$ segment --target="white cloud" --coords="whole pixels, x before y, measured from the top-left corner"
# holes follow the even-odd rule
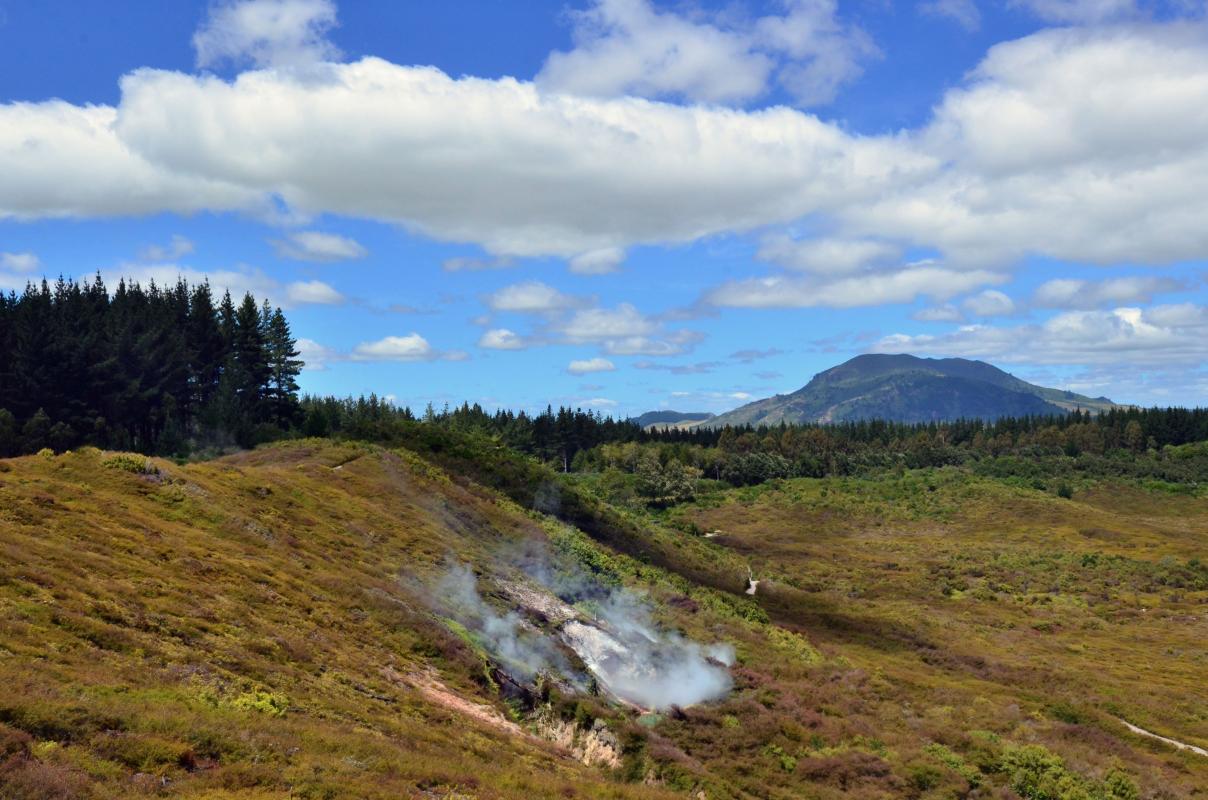
[[[942,301],[987,284],[1003,283],[1008,279],[1005,274],[984,270],[963,271],[937,266],[908,266],[897,271],[871,274],[828,281],[790,276],[773,276],[728,282],[710,291],[704,299],[709,304],[725,307],[762,308],[822,307],[846,308],[911,302],[923,295]]]
[[[1073,309],[1090,309],[1106,306],[1149,303],[1155,294],[1174,292],[1187,288],[1183,282],[1169,277],[1151,276],[1133,276],[1095,281],[1072,279],[1054,279],[1043,284],[1036,289],[1032,302],[1039,307]]]
[[[596,397],[587,400],[585,404],[589,407],[593,407],[610,408],[618,406],[618,402],[612,399]]]
[[[590,96],[632,95],[655,98],[680,98],[709,103],[744,103],[764,95],[774,79],[803,106],[829,102],[841,86],[859,76],[863,62],[879,53],[863,30],[839,21],[835,0],[785,0],[786,14],[745,21],[723,15],[690,17],[655,8],[648,0],[596,0],[588,9],[573,13],[575,49],[550,54],[536,80],[539,84],[552,90]]]
[[[405,336],[388,336],[376,341],[359,343],[352,351],[351,359],[355,361],[386,361],[409,362],[433,360],[439,356],[426,339],[414,332]]]
[[[1014,301],[1006,294],[997,290],[985,290],[964,300],[961,307],[972,316],[984,318],[998,316],[1005,316],[1014,313],[1016,309]]]
[[[573,257],[569,261],[569,268],[572,273],[584,275],[591,275],[606,274],[616,272],[625,259],[625,251],[621,248],[612,247],[599,249],[586,252]]]
[[[270,240],[278,256],[286,259],[316,262],[331,262],[364,258],[368,252],[361,244],[350,238],[336,234],[314,231],[297,231],[289,234],[285,239]]]
[[[271,305],[287,308],[307,304],[332,304],[345,302],[345,298],[336,290],[320,281],[298,282],[283,284],[259,269],[244,267],[233,269],[203,270],[171,263],[161,264],[125,263],[113,269],[102,270],[102,276],[110,291],[123,279],[146,286],[153,282],[160,286],[171,286],[181,279],[194,286],[208,281],[216,298],[228,291],[237,303],[245,293],[252,293],[260,302],[267,298]]]
[[[919,13],[951,19],[967,31],[977,31],[981,25],[981,14],[974,0],[925,0],[917,5]]]
[[[76,106],[56,99],[44,102],[0,104],[0,208],[0,218],[28,219],[79,216],[132,216],[165,212],[188,214],[204,210],[264,210],[268,207],[262,189],[240,186],[238,180],[219,180],[186,171],[178,172],[155,165],[132,149],[115,131],[118,110],[108,106]]]
[[[20,273],[28,273],[37,270],[41,263],[37,255],[29,251],[16,253],[8,252],[0,252],[0,269]]]
[[[663,104],[634,99],[597,100],[541,93],[534,85],[513,80],[452,79],[435,69],[401,67],[370,57],[356,63],[331,65],[321,80],[270,70],[242,73],[234,82],[145,69],[125,76],[117,126],[122,142],[170,174],[204,175],[216,183],[245,187],[259,200],[277,196],[296,214],[332,213],[395,222],[441,239],[479,243],[494,255],[575,257],[593,251],[645,243],[680,242],[792,220],[848,201],[867,200],[934,163],[932,157],[916,155],[896,139],[852,138],[836,126],[784,107],[751,112]],[[356,136],[349,135],[348,119],[357,118]]]
[[[487,305],[494,311],[546,314],[566,310],[583,304],[580,299],[567,295],[548,285],[537,281],[528,281],[502,288],[486,298]]]
[[[872,240],[855,240],[832,238],[822,238],[798,240],[783,234],[773,234],[764,239],[757,253],[757,258],[790,269],[830,275],[855,273],[869,267],[884,265],[900,255],[901,248],[889,243]]]
[[[287,302],[292,305],[309,304],[336,305],[345,302],[344,296],[330,285],[318,280],[290,283],[285,287]]]
[[[941,250],[949,261],[965,264],[1005,263],[1031,253],[1057,259],[1104,264],[1127,262],[1155,264],[1203,257],[1208,251],[1208,196],[1197,188],[1208,183],[1208,30],[1198,24],[1176,23],[1088,29],[1074,28],[1050,30],[993,47],[965,86],[947,93],[930,126],[912,137],[922,150],[944,157],[948,164],[931,179],[879,200],[839,212],[848,232],[885,236]]]
[[[1182,304],[1145,309],[1119,308],[1109,311],[1073,311],[1061,313],[1041,323],[1006,327],[979,325],[966,326],[943,335],[913,335],[895,334],[881,339],[872,349],[877,352],[906,352],[924,355],[962,356],[1004,363],[1067,365],[1150,366],[1183,364],[1199,370],[1208,358],[1208,308],[1191,304]]]
[[[527,347],[526,341],[520,336],[511,330],[503,328],[489,329],[483,333],[478,342],[478,346],[488,349],[503,350],[521,350]]]
[[[994,47],[961,87],[947,92],[926,128],[889,135],[857,137],[810,115],[782,107],[756,111],[680,106],[631,98],[604,100],[547,93],[524,81],[448,77],[435,69],[400,67],[375,58],[327,66],[317,74],[275,69],[246,72],[231,81],[144,68],[124,77],[120,107],[75,106],[59,101],[0,105],[0,219],[237,210],[267,215],[277,202],[291,215],[334,214],[388,221],[437,238],[479,244],[493,257],[554,256],[570,259],[590,252],[648,244],[669,244],[816,221],[832,240],[937,250],[950,271],[998,270],[1028,254],[1076,262],[1158,264],[1203,258],[1208,251],[1208,134],[1208,29],[1198,23],[1053,29]],[[818,285],[776,277],[797,304]],[[847,261],[836,257],[826,275],[870,268],[849,251]],[[770,38],[778,26],[753,22],[740,30]],[[797,269],[827,266],[808,251]]]
[[[194,243],[186,237],[179,235],[173,235],[168,245],[149,245],[140,250],[139,255],[140,260],[159,262],[172,261],[193,253],[195,249]]]
[[[327,32],[336,25],[336,5],[330,0],[236,0],[232,2],[217,2],[211,6],[208,17],[193,37],[197,66],[210,67],[226,62],[238,64],[251,63],[258,66],[285,67],[307,66],[339,57],[339,50],[326,39]]]
[[[657,332],[659,328],[658,323],[642,314],[632,304],[622,303],[614,309],[598,308],[579,310],[566,322],[557,327],[571,342],[587,342],[628,337],[643,337]]]
[[[332,361],[341,360],[342,356],[335,350],[308,338],[298,338],[296,344],[301,359],[304,363],[304,371],[313,372],[327,370],[329,365]]]
[[[610,371],[615,371],[616,367],[610,360],[598,357],[584,360],[572,360],[567,367],[567,372],[573,375],[582,375],[586,374]]]

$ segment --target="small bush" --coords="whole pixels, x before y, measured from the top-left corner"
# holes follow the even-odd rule
[[[119,453],[103,460],[102,465],[108,468],[116,469],[136,474],[147,475],[157,474],[158,471],[150,459],[146,457],[123,453]]]
[[[921,792],[929,790],[937,786],[942,782],[943,776],[939,769],[932,766],[923,764],[911,767],[908,772],[908,782],[915,789]]]
[[[288,699],[283,695],[271,693],[265,690],[258,689],[253,691],[240,694],[231,701],[231,706],[239,710],[248,711],[254,711],[274,716],[283,716],[288,709],[289,705]]]
[[[94,748],[97,753],[106,758],[124,765],[133,770],[147,772],[155,772],[167,767],[179,767],[192,770],[195,762],[195,757],[191,748],[188,744],[156,736],[133,734],[105,734],[94,739]]]
[[[35,760],[20,760],[11,770],[0,774],[0,796],[7,800],[81,800],[92,796],[89,783],[84,777],[64,767]]]

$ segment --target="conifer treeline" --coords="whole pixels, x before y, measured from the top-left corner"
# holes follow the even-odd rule
[[[0,294],[0,457],[49,447],[58,451],[85,444],[157,454],[183,454],[197,448],[232,445],[248,446],[274,438],[297,425],[300,414],[296,379],[303,365],[284,314],[247,293],[237,307],[227,292],[217,303],[207,282],[192,287],[182,280],[170,287],[120,282],[111,295],[99,275],[92,281],[30,284],[22,294]]]
[[[1101,455],[1113,451],[1135,452],[1208,440],[1208,408],[1117,408],[1098,415],[1077,411],[1068,414],[1002,418],[992,421],[973,419],[933,423],[901,423],[879,420],[823,424],[644,430],[632,420],[618,420],[580,409],[548,407],[538,415],[508,410],[489,412],[476,403],[438,410],[429,407],[422,416],[422,423],[488,435],[511,448],[567,470],[590,468],[600,460],[599,445],[624,443],[657,444],[664,455],[692,464],[706,457],[768,455],[784,459],[783,472],[796,464],[800,475],[843,473],[867,466],[901,462],[913,466],[935,466],[959,462],[969,455],[1018,455],[1030,457],[1052,453]],[[305,397],[302,402],[305,413],[304,434],[379,441],[406,440],[406,429],[418,422],[413,412],[372,397],[355,399]]]

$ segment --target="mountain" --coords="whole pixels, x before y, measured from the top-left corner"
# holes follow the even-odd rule
[[[672,428],[684,426],[690,427],[695,424],[711,419],[714,415],[708,412],[680,412],[672,410],[649,411],[631,420],[644,429],[652,427],[663,428]]]
[[[838,422],[872,418],[903,422],[925,422],[966,418],[993,419],[1008,416],[1063,413],[1077,409],[1100,412],[1116,405],[1106,398],[1092,398],[1067,391],[1033,385],[985,362],[958,358],[932,359],[903,354],[866,354],[817,374],[807,385],[792,393],[759,400],[704,422],[708,426]]]

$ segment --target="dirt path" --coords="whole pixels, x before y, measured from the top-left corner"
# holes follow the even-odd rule
[[[1130,723],[1122,718],[1118,718],[1121,723],[1133,733],[1160,741],[1173,746],[1180,750],[1187,750],[1202,756],[1208,757],[1208,751],[1203,748],[1153,733]]]
[[[503,717],[499,712],[489,706],[473,702],[463,698],[450,691],[431,671],[416,672],[405,675],[401,674],[389,667],[382,669],[382,673],[393,682],[406,685],[418,691],[429,701],[464,715],[495,729],[514,736],[524,737],[528,735],[519,726]]]

